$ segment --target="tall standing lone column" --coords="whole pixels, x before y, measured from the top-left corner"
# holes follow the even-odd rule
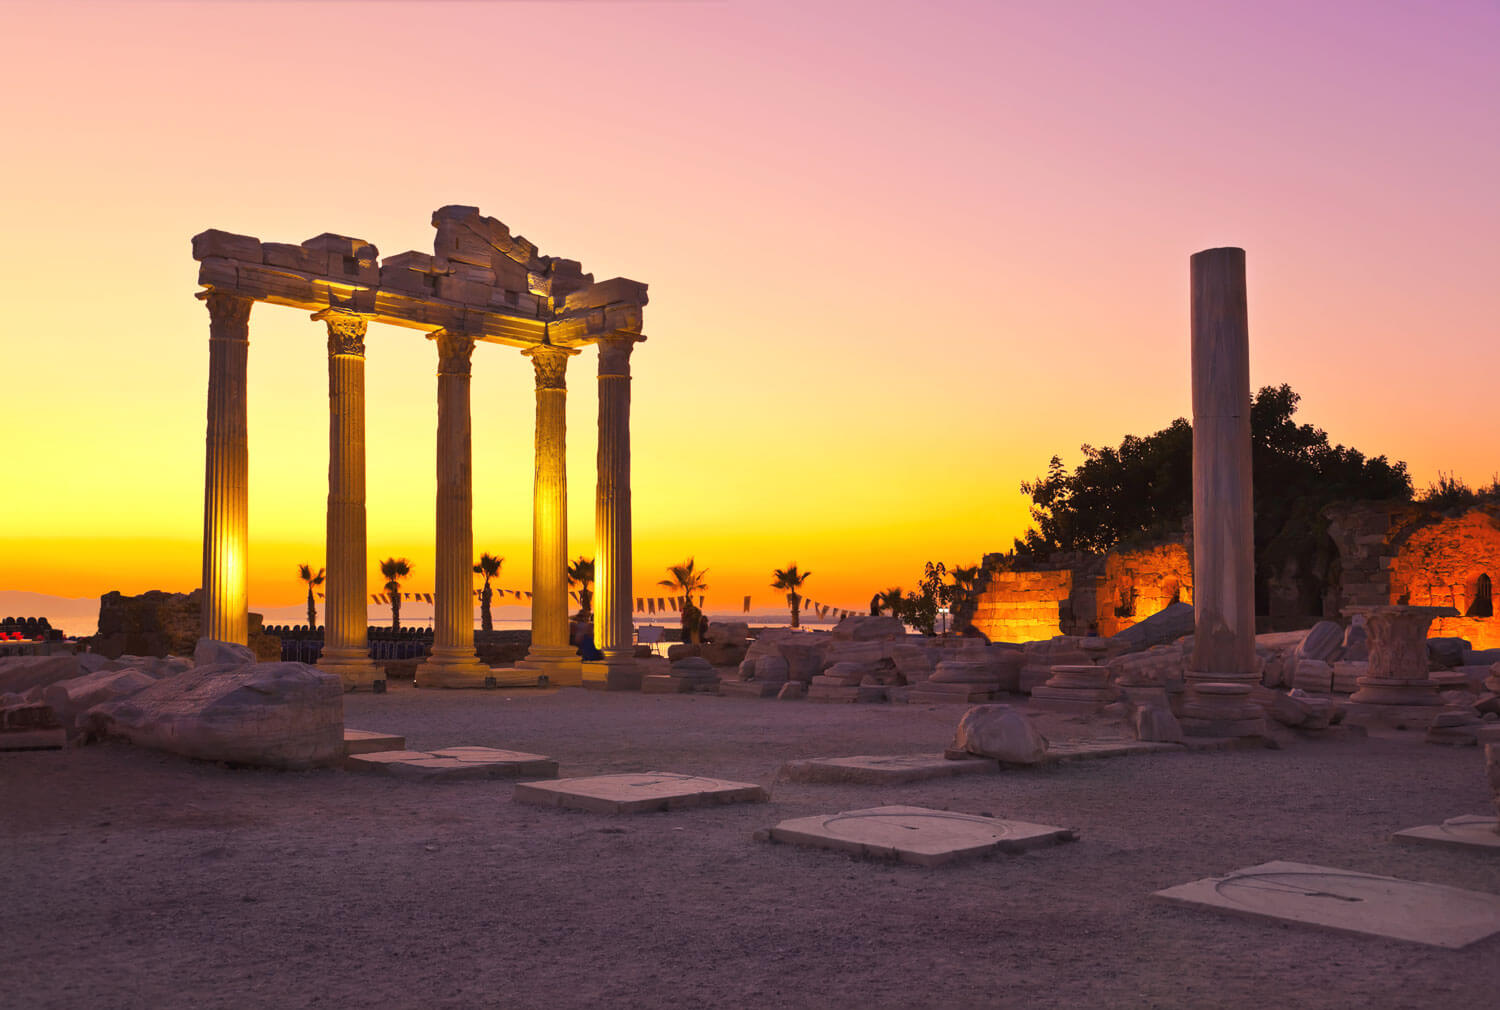
[[[352,312],[330,308],[313,316],[326,322],[328,344],[330,427],[326,543],[325,645],[316,665],[341,677],[347,690],[366,688],[382,675],[369,658],[367,600],[368,559],[367,552],[364,368],[367,318]]]
[[[566,438],[566,370],[568,359],[579,351],[550,345],[538,345],[522,351],[534,363],[536,407],[533,521],[532,610],[531,644],[527,657],[516,666],[546,675],[551,684],[577,686],[581,680],[580,656],[568,637]]]
[[[432,335],[439,349],[438,388],[436,543],[434,644],[430,656],[416,669],[415,680],[418,687],[482,687],[491,670],[477,660],[473,645],[472,450],[470,408],[470,361],[475,341],[474,336],[440,329]]]
[[[1182,713],[1184,731],[1192,735],[1233,736],[1253,735],[1264,731],[1264,713],[1249,697],[1256,674],[1254,596],[1254,550],[1247,298],[1244,249],[1219,247],[1191,256],[1191,341],[1193,425],[1193,485],[1195,638]]]
[[[210,338],[204,512],[202,604],[199,636],[248,646],[248,450],[247,389],[248,324],[253,299],[210,291],[198,295],[206,301],[210,317]]]
[[[631,603],[632,581],[632,544],[629,417],[630,409],[630,355],[635,343],[642,339],[638,334],[619,334],[598,340],[599,356],[598,377],[599,391],[596,514],[596,554],[595,641],[604,659],[583,665],[583,686],[612,689],[635,689],[640,687],[641,672],[634,660],[634,633]]]

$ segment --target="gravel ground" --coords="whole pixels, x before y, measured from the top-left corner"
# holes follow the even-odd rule
[[[615,817],[514,805],[508,782],[419,783],[333,771],[294,773],[228,769],[110,744],[63,752],[0,755],[0,852],[6,892],[0,908],[5,1008],[572,1007],[1332,1007],[1493,1008],[1500,1004],[1500,935],[1457,952],[1166,906],[1147,897],[1162,887],[1278,858],[1500,892],[1500,859],[1483,854],[1391,844],[1392,830],[1490,809],[1480,751],[1429,746],[1410,733],[1360,739],[1282,739],[1282,749],[1128,757],[890,787],[775,783],[770,803]],[[416,750],[471,743],[544,753],[560,760],[563,776],[634,770],[681,771],[772,785],[779,764],[793,757],[937,751],[949,741],[961,707],[842,705],[588,692],[421,692],[398,684],[388,696],[347,696],[349,726],[404,734]],[[786,818],[905,802],[1080,828],[1078,843],[929,870],[753,841],[752,833]]]

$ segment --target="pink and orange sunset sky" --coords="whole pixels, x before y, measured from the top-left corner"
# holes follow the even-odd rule
[[[782,3],[778,2],[6,2],[0,3],[0,80],[7,98],[3,130],[4,494],[0,498],[0,588],[78,597],[198,585],[208,328],[188,239],[210,227],[291,243],[328,231],[366,238],[384,254],[431,248],[434,207],[469,203],[601,279],[622,274],[651,284],[645,343],[633,356],[636,596],[689,554],[710,569],[709,609],[779,609],[769,572],[796,561],[813,599],[852,609],[889,584],[913,586],[926,559],[968,563],[1009,546],[1028,521],[1019,483],[1044,471],[1049,457],[1155,430],[1188,411],[1188,256],[1203,247],[1242,245],[1249,260],[1252,383],[1290,383],[1303,397],[1301,416],[1345,444],[1407,461],[1419,490],[1446,470],[1477,485],[1500,469],[1496,379],[1500,372],[1500,6],[1493,2]],[[297,562],[322,563],[327,456],[325,330],[298,311],[259,305],[250,323],[251,603],[256,610],[298,603]],[[436,351],[415,332],[372,325],[368,341],[369,551],[412,558],[415,589],[432,589]],[[530,588],[533,370],[514,350],[485,344],[474,355],[475,548],[507,557],[502,586]],[[594,362],[589,353],[569,369],[571,555],[593,554]]]

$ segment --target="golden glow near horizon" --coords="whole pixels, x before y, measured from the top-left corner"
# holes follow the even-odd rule
[[[8,118],[0,299],[6,307],[6,492],[0,502],[0,588],[76,596],[196,587],[200,578],[208,313],[197,299],[189,237],[210,226],[292,243],[327,230],[366,238],[386,254],[431,248],[433,207],[469,203],[602,279],[622,274],[650,284],[645,342],[632,354],[634,596],[648,596],[667,566],[691,555],[711,570],[709,611],[785,610],[770,573],[792,556],[812,571],[807,596],[851,609],[890,584],[913,589],[926,559],[965,564],[1009,546],[1028,518],[1019,483],[1044,472],[1050,457],[1156,430],[1188,412],[1188,255],[1228,243],[1248,249],[1253,384],[1289,383],[1304,397],[1300,416],[1341,443],[1408,461],[1419,489],[1446,470],[1479,484],[1499,469],[1500,422],[1485,408],[1500,361],[1494,292],[1500,140],[1469,122],[1473,95],[1499,92],[1492,11],[1386,12],[1379,18],[1310,17],[1289,34],[1267,13],[1182,3],[1160,30],[1105,6],[1081,35],[1075,18],[1001,5],[860,8],[861,38],[851,46],[842,9],[724,5],[445,5],[439,22],[424,5],[243,5],[133,4],[77,19],[68,6],[16,2],[0,13],[0,83],[19,96]],[[304,313],[259,305],[249,326],[250,594],[252,609],[299,603],[298,562],[323,566],[328,441],[326,333]],[[374,593],[380,557],[410,557],[413,590],[433,589],[436,356],[421,334],[372,324],[367,337],[368,547]],[[500,587],[530,590],[534,376],[514,349],[481,345],[473,356],[474,549],[506,556]],[[596,387],[592,349],[568,370],[568,557],[593,556]],[[521,38],[494,93],[433,101],[428,82],[448,72],[445,38],[498,36]],[[547,114],[572,140],[521,137],[500,93],[549,80]],[[378,102],[340,102],[334,141],[324,101],[374,73],[383,81]],[[392,143],[391,123],[412,123],[412,142]],[[1410,73],[1389,74],[1392,51]]]

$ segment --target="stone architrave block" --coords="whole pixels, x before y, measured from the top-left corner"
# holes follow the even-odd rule
[[[1293,862],[1275,861],[1157,891],[1152,897],[1175,904],[1208,908],[1242,916],[1318,926],[1347,933],[1372,935],[1458,950],[1500,931],[1500,896],[1440,885]]]
[[[63,728],[71,733],[76,730],[79,717],[88,709],[98,704],[128,697],[157,683],[156,679],[137,669],[104,670],[71,680],[54,683],[43,689],[42,700],[54,709]]]
[[[299,663],[264,663],[239,666],[206,666],[160,681],[129,697],[92,707],[85,715],[87,728],[100,735],[127,740],[137,745],[199,759],[289,769],[303,769],[337,764],[343,757],[343,686],[340,678]]]
[[[515,802],[611,814],[651,812],[730,803],[769,801],[768,792],[760,785],[666,772],[644,772],[564,779],[518,785],[513,795]]]
[[[209,258],[222,258],[256,264],[261,263],[263,258],[262,243],[254,237],[235,234],[214,229],[210,229],[192,237],[192,254],[194,259],[200,261]]]
[[[264,243],[263,248],[264,265],[287,269],[310,275],[326,275],[328,271],[328,257],[326,252],[310,250],[298,245],[279,243]]]

